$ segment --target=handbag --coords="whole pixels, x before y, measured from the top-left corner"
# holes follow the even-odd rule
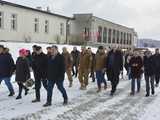
[[[35,83],[33,79],[31,78],[30,78],[25,82],[25,86],[28,87],[32,87],[34,84]]]

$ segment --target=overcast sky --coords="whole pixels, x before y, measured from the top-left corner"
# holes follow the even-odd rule
[[[160,0],[6,0],[8,1],[32,7],[41,6],[45,9],[48,5],[51,8],[52,12],[68,16],[72,16],[72,14],[77,13],[92,13],[96,16],[124,25],[134,28],[138,33],[139,38],[149,38],[156,39],[160,40]]]

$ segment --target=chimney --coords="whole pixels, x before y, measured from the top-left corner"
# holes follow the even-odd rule
[[[51,12],[49,5],[47,8],[47,12]]]
[[[39,7],[35,7],[37,8],[35,9],[42,10],[42,7],[38,6]]]

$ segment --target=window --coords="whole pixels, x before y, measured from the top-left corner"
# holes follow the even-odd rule
[[[113,30],[113,39],[112,43],[115,43],[116,32],[117,31]]]
[[[45,33],[49,33],[49,21],[47,20],[45,20]]]
[[[111,37],[112,31],[113,30],[109,29],[108,34],[108,43],[111,43]]]
[[[104,28],[103,33],[103,42],[106,43],[107,43],[107,28]]]
[[[124,33],[124,39],[123,44],[126,44],[126,33]]]
[[[121,39],[120,44],[123,44],[123,32],[121,32]]]
[[[71,34],[70,27],[71,27],[70,24],[67,24],[67,35],[70,35]]]
[[[4,28],[4,16],[3,12],[0,11],[0,29],[3,28]]]
[[[90,29],[86,27],[84,29],[84,39],[87,41],[89,41],[90,33]]]
[[[129,43],[129,33],[127,33],[127,46]]]
[[[119,41],[119,35],[120,37],[119,31],[117,31],[117,44],[121,43]]]
[[[129,39],[129,44],[132,45],[132,34],[129,35],[130,41]]]
[[[12,14],[11,17],[11,30],[17,30],[17,15],[16,14]]]
[[[39,32],[39,20],[40,19],[36,18],[34,20],[34,32],[37,33]]]
[[[60,35],[64,35],[64,23],[61,23],[60,26]]]
[[[98,28],[98,42],[100,42],[101,44],[102,40],[102,27],[100,25]]]

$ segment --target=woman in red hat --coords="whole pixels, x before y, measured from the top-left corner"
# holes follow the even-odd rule
[[[29,94],[28,93],[28,89],[29,90],[24,84],[30,77],[29,63],[26,57],[27,55],[28,54],[26,49],[20,49],[19,52],[19,56],[16,62],[16,81],[19,87],[19,93],[16,99],[20,99],[22,98],[21,94],[23,89],[25,90],[25,95]]]

